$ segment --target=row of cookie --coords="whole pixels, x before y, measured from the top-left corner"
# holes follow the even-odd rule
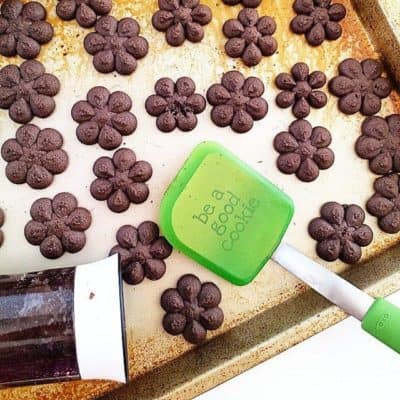
[[[149,46],[147,40],[139,35],[140,27],[136,20],[128,17],[118,20],[108,14],[113,6],[111,0],[102,1],[96,0],[84,2],[73,0],[60,0],[55,11],[64,20],[76,19],[79,24],[86,28],[95,26],[95,32],[91,32],[85,37],[84,46],[87,51],[94,56],[93,63],[98,72],[108,73],[115,70],[122,74],[130,74],[136,70],[137,60],[142,58],[147,54]],[[54,35],[54,30],[50,23],[46,21],[46,10],[41,4],[34,1],[23,4],[20,0],[6,0],[0,8],[0,54],[7,56],[19,55],[27,60],[37,57],[40,51],[41,45],[48,43]],[[247,7],[239,12],[237,19],[230,19],[223,24],[223,33],[228,39],[225,48],[227,55],[236,58],[241,57],[246,66],[256,66],[264,56],[270,56],[276,52],[279,43],[272,36],[276,30],[276,24],[273,18],[259,15],[256,9]],[[209,24],[212,18],[211,9],[197,0],[159,0],[159,10],[153,15],[152,22],[155,28],[166,33],[166,41],[173,46],[181,46],[186,39],[193,42],[200,42],[204,36],[203,26]],[[295,0],[293,8],[298,15],[292,20],[291,27],[295,33],[305,33],[309,43],[313,45],[321,44],[325,38],[332,40],[339,38],[342,31],[339,22],[346,16],[346,8],[340,4],[333,4],[329,1]],[[253,7],[258,2],[250,2]]]

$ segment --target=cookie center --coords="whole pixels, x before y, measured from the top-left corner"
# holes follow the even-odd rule
[[[32,23],[31,21],[21,16],[19,16],[16,18],[8,21],[9,25],[7,30],[6,32],[15,36],[15,38],[19,38],[22,35],[26,35],[29,27]]]
[[[304,160],[308,158],[312,158],[314,154],[316,149],[315,148],[311,143],[307,142],[300,142],[297,149],[296,148],[296,153],[300,155],[302,159],[303,160]]]
[[[179,96],[178,94],[174,93],[175,94],[171,96],[166,99],[168,104],[168,110],[174,114],[175,116],[179,113],[185,111],[185,107],[186,99],[188,99],[184,96]]]
[[[133,260],[143,265],[147,262],[145,261],[152,258],[152,257],[150,253],[150,246],[146,245],[141,244],[143,243],[138,242],[136,247],[133,249],[132,254]]]
[[[108,124],[110,124],[111,119],[113,115],[112,111],[111,113],[107,108],[103,108],[99,109],[96,109],[96,113],[92,120],[96,122],[99,126],[101,128]]]
[[[104,37],[107,43],[106,44],[104,48],[104,50],[111,50],[114,54],[119,52],[120,51],[124,52],[125,50],[124,46],[123,46],[126,40],[126,38],[124,37],[120,37],[116,34],[111,36],[106,36]]]
[[[246,42],[246,44],[255,43],[257,43],[258,40],[261,35],[259,31],[258,31],[256,27],[252,26],[253,27],[246,27],[242,35],[242,37]]]
[[[185,25],[190,22],[192,21],[192,19],[191,15],[192,9],[184,7],[179,7],[177,10],[173,11],[174,17],[174,22],[175,24],[180,23],[183,25]]]
[[[232,93],[231,98],[231,100],[227,103],[232,105],[236,111],[244,108],[248,101],[249,101],[249,97],[245,96],[242,92],[235,92],[237,93]]]
[[[62,218],[58,217],[53,217],[51,220],[45,223],[47,227],[47,236],[50,236],[54,235],[61,239],[62,237],[64,232],[69,229],[66,223],[66,217]]]
[[[354,87],[354,91],[357,91],[364,95],[369,92],[372,92],[372,81],[369,80],[365,78],[359,78],[357,79],[353,79]]]
[[[347,225],[348,224],[343,223],[342,224],[335,227],[336,229],[336,233],[338,238],[341,242],[342,244],[346,242],[347,241],[353,241],[353,234],[355,230],[355,228]]]
[[[132,182],[132,180],[128,177],[129,171],[118,171],[118,169],[115,173],[115,176],[109,178],[115,190],[121,189],[121,190],[125,191],[126,189]]]
[[[30,147],[23,147],[23,154],[20,158],[20,161],[22,161],[26,163],[28,168],[30,168],[34,165],[42,165],[42,158],[45,154],[45,152],[37,150],[36,145],[34,145]]]
[[[314,11],[311,14],[311,15],[314,19],[315,24],[320,23],[324,25],[330,20],[327,8],[320,7],[316,7]]]
[[[33,87],[33,83],[32,81],[26,82],[21,80],[19,84],[16,87],[17,95],[17,99],[21,99],[22,98],[29,102],[30,95],[34,92]]]
[[[198,306],[197,299],[196,299],[191,302],[184,301],[184,307],[182,311],[182,313],[186,316],[188,320],[194,320],[198,321],[200,318],[201,313],[205,310],[203,308]]]
[[[297,82],[295,87],[293,88],[293,92],[295,93],[298,98],[307,98],[311,92],[312,90],[309,84],[305,81],[301,81]]]

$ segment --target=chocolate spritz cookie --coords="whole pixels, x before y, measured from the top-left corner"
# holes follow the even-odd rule
[[[53,27],[46,20],[46,9],[39,3],[35,1],[28,2],[24,4],[19,0],[5,0],[0,7],[0,54],[8,57],[18,55],[25,59],[32,59],[38,56],[41,49],[41,45],[48,43],[52,38],[54,34]]]
[[[31,206],[30,213],[32,220],[27,223],[24,230],[25,236],[29,243],[36,246],[40,246],[40,251],[43,256],[50,259],[55,259],[61,257],[65,252],[74,253],[78,252],[85,246],[86,240],[85,231],[90,227],[92,219],[90,213],[86,208],[78,207],[77,199],[72,194],[63,192],[56,195],[53,199],[47,198],[41,198],[35,201]]]
[[[245,7],[251,8],[255,8],[259,6],[261,4],[262,0],[223,0],[223,2],[227,5],[233,6],[238,4],[240,3]]]
[[[342,4],[334,3],[330,0],[296,0],[293,5],[293,8],[297,15],[291,22],[290,26],[292,31],[297,34],[305,34],[305,37],[308,43],[313,46],[317,46],[321,44],[326,40],[336,40],[342,35],[342,29],[339,22],[345,18],[346,14],[346,9]]]
[[[221,308],[218,307],[221,301],[221,293],[218,287],[212,282],[207,282],[202,284],[198,277],[188,274],[181,277],[178,282],[176,289],[168,289],[161,295],[161,306],[166,312],[162,322],[165,331],[172,335],[177,335],[182,334],[187,341],[193,344],[201,344],[206,338],[207,330],[216,330],[221,326],[224,320],[224,314]]]
[[[30,122],[34,116],[44,118],[52,114],[55,108],[55,102],[53,98],[60,90],[60,83],[57,77],[51,74],[45,72],[45,68],[39,61],[33,60],[29,60],[22,63],[21,66],[13,65],[8,65],[0,69],[0,108],[9,110],[9,116],[13,121],[23,124]]]
[[[325,85],[326,81],[326,77],[324,73],[320,71],[315,71],[310,73],[308,65],[301,62],[294,65],[291,70],[291,73],[280,73],[276,78],[275,82],[277,87],[282,90],[276,97],[276,102],[279,107],[284,108],[292,107],[292,111],[296,118],[306,118],[310,113],[311,107],[318,109],[324,107],[327,103],[327,97],[325,93],[319,89]]]
[[[295,174],[301,181],[310,182],[318,178],[320,170],[324,170],[330,168],[334,162],[334,152],[328,147],[332,140],[330,132],[325,128],[320,126],[313,128],[311,124],[305,120],[295,120],[289,127],[289,131],[279,133],[274,140],[274,149],[280,153],[277,161],[277,165],[280,171],[286,174]]]
[[[196,115],[204,111],[206,104],[205,98],[201,95],[195,92],[196,88],[194,81],[188,77],[181,77],[175,82],[169,78],[162,78],[157,81],[155,85],[155,95],[151,95],[146,101],[145,108],[150,115],[157,117],[156,125],[162,132],[170,132],[177,127],[183,131],[189,131],[194,129],[197,125],[197,119]]]
[[[272,37],[276,30],[276,24],[273,18],[266,16],[259,17],[257,10],[250,8],[245,8],[240,11],[237,19],[230,19],[225,22],[223,26],[223,33],[229,39],[225,45],[225,51],[231,57],[236,58],[240,57],[246,66],[253,66],[259,64],[263,56],[271,56],[276,52],[278,45],[276,39]]]
[[[362,134],[358,139],[355,146],[357,154],[362,158],[369,160],[369,164],[370,170],[376,174],[383,175],[393,172],[400,172],[400,114],[394,114],[384,118],[376,116],[366,118],[362,124],[361,130]]]
[[[158,0],[159,11],[155,12],[152,18],[152,23],[155,29],[165,33],[166,41],[172,46],[179,46],[183,44],[186,39],[194,43],[199,42],[204,38],[204,30],[203,26],[209,24],[212,18],[212,14],[211,10],[208,6],[201,4],[199,0]]]
[[[80,26],[87,28],[94,26],[98,16],[106,15],[112,10],[112,0],[59,0],[59,1],[56,7],[56,12],[59,17],[64,20],[67,21],[75,19]]]
[[[393,174],[376,179],[374,186],[375,194],[367,201],[367,208],[368,212],[377,218],[379,227],[386,233],[398,233],[400,230],[400,192],[399,188],[400,184],[400,179],[398,174]]]
[[[129,111],[132,107],[132,103],[131,99],[126,93],[119,91],[111,93],[105,87],[97,86],[88,91],[85,101],[78,101],[72,108],[71,113],[73,120],[79,123],[76,132],[77,137],[80,142],[87,145],[92,145],[97,143],[103,148],[107,150],[112,150],[120,146],[123,140],[123,136],[131,135],[136,129],[137,125],[137,120],[134,114]]]
[[[0,247],[1,247],[4,241],[4,235],[2,229],[1,229],[4,224],[5,218],[5,214],[1,207],[0,210]]]
[[[124,148],[116,151],[112,158],[108,157],[100,157],[94,164],[93,171],[97,179],[92,182],[90,189],[91,194],[96,200],[103,201],[107,200],[107,204],[110,210],[117,213],[120,213],[127,210],[131,203],[138,204],[142,203],[147,200],[149,193],[149,189],[146,183],[152,176],[152,167],[147,161],[137,161],[135,153],[131,149]]]
[[[230,126],[236,133],[244,133],[250,130],[253,126],[254,121],[260,120],[265,117],[268,111],[268,105],[266,100],[261,97],[265,91],[263,82],[258,77],[250,77],[246,79],[239,71],[229,71],[222,76],[221,84],[214,84],[207,90],[207,99],[210,104],[214,106],[211,112],[211,119],[217,126],[222,127]]]
[[[98,19],[95,25],[95,32],[88,33],[84,40],[84,46],[87,52],[93,56],[93,64],[96,70],[102,73],[109,73],[115,71],[126,76],[132,73],[137,69],[137,60],[141,59],[147,55],[149,47],[147,40],[143,37],[139,35],[140,31],[140,27],[137,21],[132,18],[124,18],[118,21],[114,16],[106,15]]]
[[[6,175],[9,180],[16,184],[21,184],[26,183],[34,189],[43,189],[47,187],[52,183],[54,175],[64,172],[68,165],[68,154],[62,149],[63,143],[63,137],[57,130],[48,128],[42,130],[34,124],[28,124],[18,128],[15,139],[9,139],[5,141],[1,148],[1,154],[4,160],[8,163],[6,167]]]
[[[381,108],[381,100],[389,96],[392,89],[391,83],[388,78],[382,77],[383,67],[379,61],[371,59],[366,59],[361,62],[351,58],[342,61],[339,65],[339,75],[330,80],[329,87],[331,93],[340,98],[338,105],[340,110],[346,114],[353,114],[360,111],[363,115],[371,116],[379,112]]]
[[[160,236],[159,228],[157,224],[151,221],[145,221],[136,228],[130,225],[125,225],[119,228],[116,235],[117,243],[110,251],[110,255],[119,253],[122,269],[122,275],[126,283],[132,285],[136,285],[142,282],[145,277],[153,281],[158,280],[166,273],[166,265],[164,260],[170,256],[172,252],[172,247],[163,236]]]
[[[344,205],[334,202],[328,202],[323,205],[320,212],[320,217],[312,220],[308,226],[308,230],[311,237],[318,242],[316,248],[317,254],[323,259],[327,261],[334,261],[339,259],[346,263],[351,264],[355,263],[360,260],[362,253],[361,247],[368,246],[372,241],[373,237],[373,233],[369,226],[364,224],[365,214],[361,207],[354,205]]]

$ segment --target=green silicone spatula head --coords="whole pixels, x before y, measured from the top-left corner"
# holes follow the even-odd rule
[[[361,320],[363,329],[400,353],[400,310],[383,299],[374,299],[337,275],[305,256],[292,247],[281,242],[293,215],[294,208],[291,199],[262,176],[217,143],[206,142],[196,147],[168,189],[161,204],[161,226],[167,239],[179,250],[227,280],[238,285],[248,284],[266,263],[271,258],[349,314]]]
[[[237,285],[243,285],[249,283],[266,263],[279,244],[291,220],[294,209],[291,199],[257,172],[249,167],[220,145],[210,142],[205,142],[196,147],[168,189],[161,204],[161,226],[168,240],[178,249],[222,277]]]

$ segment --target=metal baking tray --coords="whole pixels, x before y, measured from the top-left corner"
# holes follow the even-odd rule
[[[298,210],[285,239],[316,260],[314,243],[306,234],[307,222],[315,216],[322,202],[332,200],[363,205],[371,194],[374,177],[368,170],[366,163],[355,155],[353,147],[360,130],[362,115],[346,116],[337,111],[337,99],[330,95],[327,107],[321,110],[313,110],[309,118],[313,125],[321,124],[332,131],[336,164],[312,184],[301,183],[293,177],[282,175],[275,167],[276,154],[272,147],[273,137],[293,120],[290,110],[279,110],[273,100],[278,92],[272,81],[278,72],[288,71],[295,62],[306,61],[312,69],[324,70],[329,78],[335,76],[338,63],[345,58],[382,57],[392,77],[400,80],[398,22],[400,15],[400,7],[396,0],[336,0],[346,5],[348,15],[342,25],[344,32],[340,40],[311,49],[302,38],[291,33],[288,26],[293,15],[292,0],[263,0],[259,14],[274,16],[277,22],[278,53],[250,69],[226,56],[223,49],[225,41],[221,31],[223,21],[238,14],[240,7],[226,7],[221,0],[201,0],[213,9],[213,22],[205,28],[206,38],[199,44],[185,43],[181,48],[170,48],[162,35],[151,27],[151,16],[157,7],[157,0],[140,1],[114,0],[112,15],[118,17],[133,16],[140,22],[143,34],[150,42],[150,54],[139,62],[138,70],[130,77],[98,74],[91,65],[91,57],[83,51],[82,41],[86,32],[73,21],[67,23],[59,20],[54,11],[56,0],[43,0],[57,36],[41,52],[40,59],[48,70],[60,78],[63,87],[56,98],[57,110],[49,119],[32,121],[41,127],[55,127],[62,131],[71,162],[69,167],[47,190],[36,192],[28,187],[13,185],[0,173],[0,206],[6,210],[5,242],[0,252],[0,273],[27,271],[34,267],[51,267],[84,263],[104,257],[115,242],[115,233],[118,227],[127,223],[137,224],[146,219],[158,220],[158,207],[166,187],[192,148],[203,140],[219,141],[278,185],[294,199]],[[274,264],[270,262],[252,284],[245,287],[233,287],[175,251],[167,263],[167,273],[162,280],[125,288],[131,384],[119,389],[110,382],[75,382],[0,390],[0,399],[87,400],[109,393],[104,399],[188,399],[267,359],[342,319],[345,315]],[[139,127],[123,144],[135,150],[139,158],[152,161],[155,173],[150,183],[150,198],[145,204],[134,207],[121,215],[111,214],[104,204],[91,198],[87,187],[93,179],[91,168],[93,161],[106,152],[95,146],[83,146],[75,138],[75,124],[69,115],[72,104],[85,97],[88,88],[101,84],[112,90],[124,90],[132,97]],[[211,83],[218,82],[223,72],[236,67],[246,75],[260,77],[266,85],[265,97],[270,105],[269,115],[245,135],[236,135],[228,129],[216,128],[210,121],[208,108],[199,118],[199,127],[189,133],[174,132],[166,135],[156,131],[154,119],[144,111],[144,99],[152,93],[155,80],[163,76],[193,76],[199,93],[204,93]],[[221,329],[209,336],[210,341],[198,349],[186,344],[181,337],[170,337],[161,328],[162,311],[158,303],[163,289],[174,286],[179,276],[188,272],[196,273],[203,280],[213,280],[221,287],[226,321]],[[68,255],[57,261],[44,260],[36,249],[23,240],[23,228],[29,217],[30,204],[38,197],[51,196],[65,190],[73,192],[81,204],[92,211],[93,222],[85,249],[76,255]],[[339,262],[324,264],[375,295],[387,295],[400,287],[400,250],[397,246],[400,236],[383,234],[378,228],[375,219],[368,215],[367,222],[374,230],[375,240],[364,252],[362,263],[351,268]],[[5,112],[0,111],[0,142],[14,135],[17,125],[10,121]],[[400,95],[395,91],[383,104],[381,116],[400,111]],[[5,60],[0,58],[0,68],[9,62],[20,63],[20,59]],[[6,164],[0,159],[0,172]]]

